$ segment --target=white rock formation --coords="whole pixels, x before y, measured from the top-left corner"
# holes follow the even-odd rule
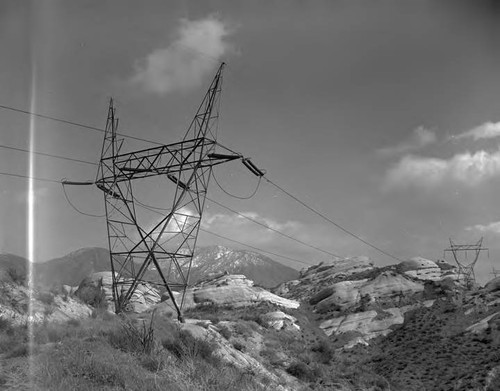
[[[411,280],[397,273],[390,271],[385,271],[373,279],[369,280],[368,279],[353,281],[344,281],[333,284],[329,289],[332,293],[316,304],[313,309],[317,312],[323,313],[329,310],[336,311],[352,308],[364,300],[368,303],[382,299],[385,300],[389,299],[398,300],[408,295],[420,292],[424,290],[423,284]]]
[[[300,331],[300,326],[296,323],[298,319],[281,311],[275,311],[271,312],[262,315],[260,319],[263,325],[267,328],[272,328],[278,331],[281,330]]]
[[[397,270],[402,273],[415,279],[422,280],[439,281],[447,278],[451,278],[454,280],[458,280],[458,275],[456,269],[444,261],[435,262],[421,257],[414,257],[397,265]]]
[[[407,306],[384,309],[380,314],[374,310],[354,313],[339,317],[327,320],[321,323],[319,327],[324,331],[326,335],[330,336],[334,334],[336,335],[348,332],[357,332],[362,334],[362,337],[365,342],[375,337],[389,334],[391,325],[402,324],[404,321],[404,313],[417,307],[416,304],[411,306]],[[434,303],[433,299],[423,302],[423,306],[430,307]],[[359,337],[356,337],[345,346],[352,346],[353,341]]]
[[[490,320],[491,320],[496,317],[500,317],[500,312],[497,312],[493,314],[470,326],[465,331],[470,332],[474,334],[479,334],[487,329],[488,329]]]
[[[207,281],[200,285],[186,290],[184,302],[184,309],[192,308],[198,305],[216,304],[217,305],[239,307],[259,304],[263,302],[269,302],[287,308],[298,308],[300,304],[298,301],[284,298],[274,294],[262,288],[253,286],[253,282],[242,275],[224,275],[213,280]]]

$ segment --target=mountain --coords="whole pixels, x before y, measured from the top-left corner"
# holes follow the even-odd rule
[[[0,254],[0,281],[19,282],[22,280],[24,280],[27,274],[29,261],[27,259],[11,254]]]
[[[193,258],[190,277],[191,282],[199,281],[208,276],[223,272],[231,274],[244,274],[248,279],[253,280],[255,284],[267,287],[274,287],[286,281],[295,279],[300,275],[298,271],[273,260],[267,256],[254,252],[242,250],[237,250],[221,246],[200,247]]]
[[[91,247],[93,248],[83,248],[68,254],[62,257],[50,260],[46,262],[35,264],[35,284],[42,286],[49,287],[53,285],[59,285],[63,284],[67,285],[76,286],[87,276],[93,273],[110,270],[109,251],[103,248]]]
[[[198,249],[193,259],[190,277],[191,283],[195,283],[207,276],[225,272],[232,274],[243,274],[255,282],[255,284],[267,287],[273,287],[288,280],[297,278],[299,273],[295,270],[258,253],[232,249],[220,246],[211,246]],[[65,256],[35,265],[35,281],[38,285],[48,287],[62,284],[76,286],[86,277],[97,272],[110,271],[109,250],[102,248],[83,248]],[[157,277],[155,270],[149,270],[146,279],[153,279]]]

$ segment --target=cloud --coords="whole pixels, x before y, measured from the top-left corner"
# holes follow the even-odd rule
[[[258,230],[261,234],[263,229],[270,232],[273,230],[277,230],[287,234],[289,234],[300,231],[302,227],[300,223],[293,221],[280,222],[267,218],[261,216],[257,213],[253,212],[241,212],[243,216],[237,215],[216,214],[203,217],[202,224],[205,229],[211,229],[215,227],[221,228],[225,231],[230,233],[236,230],[244,230],[248,232],[250,230]],[[272,229],[269,230],[245,218],[246,217],[256,221]],[[265,236],[266,240],[270,240],[270,236]]]
[[[230,33],[226,25],[221,21],[213,16],[193,21],[182,19],[177,33],[177,37],[168,47],[155,50],[135,65],[135,74],[131,80],[133,84],[138,85],[146,91],[160,94],[164,94],[174,91],[186,91],[195,87],[202,82],[207,74],[211,73],[219,61],[229,48],[229,44],[223,40]]]
[[[418,126],[420,127],[415,128],[409,140],[395,146],[383,148],[378,150],[378,153],[382,155],[387,156],[397,155],[411,151],[419,149],[425,146],[436,142],[437,138],[435,133],[431,130],[427,129],[422,126]]]
[[[387,181],[390,186],[403,187],[410,185],[435,186],[446,180],[450,180],[467,185],[473,186],[485,180],[498,176],[500,173],[500,150],[496,152],[492,153],[481,150],[472,154],[468,152],[457,154],[448,160],[410,155],[405,156],[393,167],[387,172]]]
[[[495,123],[487,122],[477,127],[455,136],[451,136],[451,138],[456,140],[466,138],[472,138],[476,141],[482,139],[489,139],[493,138],[500,137],[500,122]]]
[[[164,242],[169,241],[182,231],[188,229],[194,225],[198,220],[195,216],[193,212],[187,208],[181,208],[174,214],[169,222],[165,228],[162,233],[163,224],[157,227],[160,221],[163,217],[158,219],[154,221],[147,227],[145,231],[150,234],[149,237],[151,241],[159,240],[160,242]]]
[[[500,234],[500,221],[496,221],[498,222],[493,222],[489,224],[485,225],[478,224],[478,225],[471,226],[464,228],[468,231],[477,231],[485,233],[491,233]]]

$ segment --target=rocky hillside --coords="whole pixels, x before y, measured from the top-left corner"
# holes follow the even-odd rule
[[[381,335],[386,335],[391,331],[391,327],[403,323],[405,312],[421,306],[431,306],[434,299],[456,289],[455,282],[458,277],[453,267],[448,264],[435,262],[421,258],[415,258],[399,264],[378,268],[366,256],[351,259],[337,260],[313,266],[301,272],[299,279],[284,283],[275,290],[277,294],[298,300],[310,306],[315,318],[322,330],[333,339],[338,338],[340,343],[350,346],[357,343],[367,344],[369,340]]]

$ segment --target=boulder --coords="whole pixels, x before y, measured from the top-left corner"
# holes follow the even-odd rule
[[[267,328],[272,328],[278,331],[281,330],[296,331],[300,331],[300,326],[296,324],[297,320],[296,318],[281,311],[275,311],[264,314],[260,318],[261,324]]]
[[[491,280],[485,285],[484,290],[489,293],[492,292],[500,291],[500,276],[498,277],[496,277]]]
[[[487,330],[488,329],[490,325],[490,321],[491,321],[500,317],[500,312],[497,312],[493,314],[470,326],[466,329],[466,331],[474,334],[479,334]]]

